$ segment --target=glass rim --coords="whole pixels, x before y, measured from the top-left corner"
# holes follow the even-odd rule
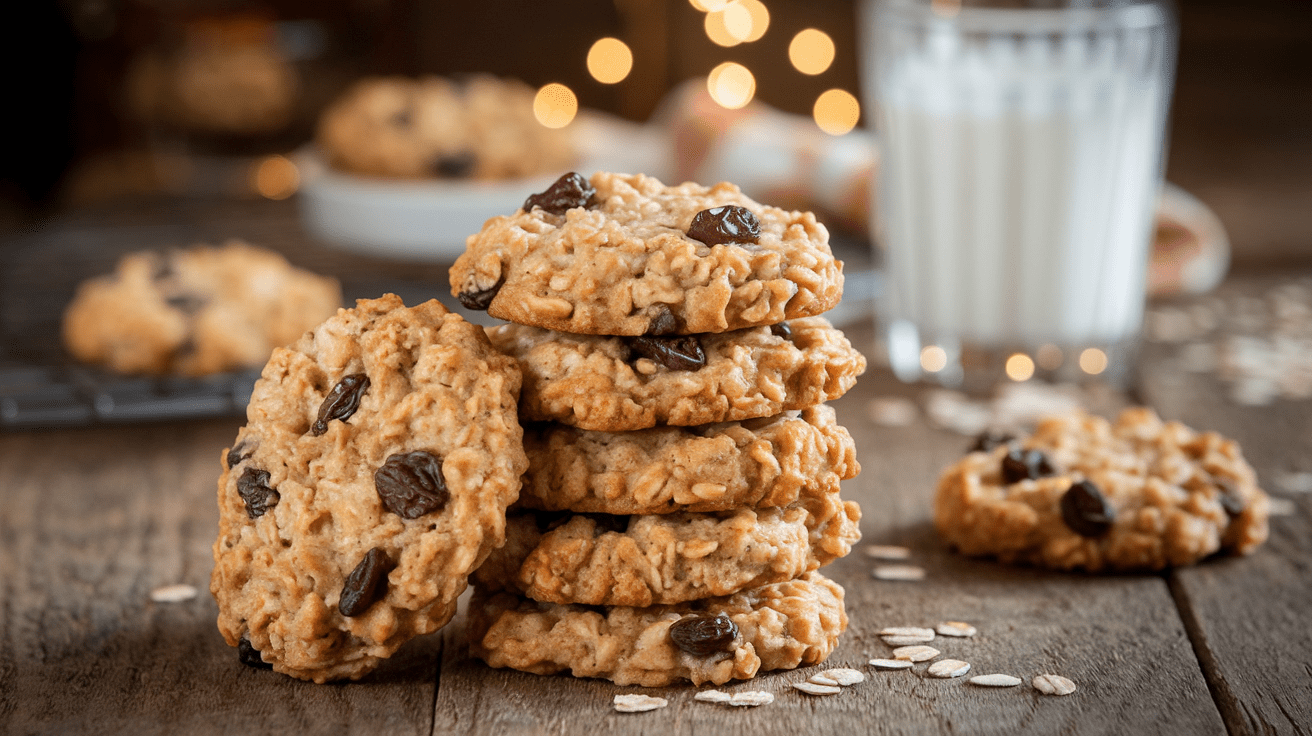
[[[869,0],[875,17],[880,22],[929,27],[951,27],[968,32],[1012,33],[1066,33],[1106,29],[1142,30],[1170,26],[1174,15],[1170,0],[1132,0],[1103,7],[1029,8],[1003,8],[968,6],[958,2],[938,0]]]

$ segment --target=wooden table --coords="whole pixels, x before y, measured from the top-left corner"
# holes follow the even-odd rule
[[[825,666],[858,666],[889,651],[876,634],[881,627],[963,620],[980,629],[973,639],[937,641],[944,653],[973,663],[973,673],[1005,672],[1027,680],[1020,688],[993,690],[913,672],[870,672],[866,682],[827,699],[801,695],[787,687],[813,670],[763,675],[741,689],[767,689],[778,697],[771,706],[743,710],[693,701],[693,687],[649,689],[491,669],[467,656],[461,616],[436,636],[410,643],[375,673],[357,683],[314,685],[243,667],[215,629],[216,607],[207,591],[218,510],[214,500],[220,452],[236,435],[238,419],[0,433],[0,731],[8,733],[415,733],[986,733],[1309,733],[1312,720],[1312,497],[1295,497],[1293,514],[1273,519],[1271,541],[1250,557],[1214,559],[1195,567],[1158,575],[1093,576],[1052,573],[963,558],[947,550],[930,525],[931,494],[938,471],[962,452],[969,439],[920,421],[904,427],[879,426],[867,416],[870,399],[886,395],[917,396],[925,387],[904,387],[874,368],[835,407],[857,441],[863,472],[843,492],[862,504],[864,542],[906,545],[929,576],[919,583],[872,580],[872,561],[858,552],[826,569],[846,590],[851,625]],[[1149,344],[1144,351],[1138,398],[1167,417],[1238,438],[1267,489],[1275,472],[1312,470],[1312,412],[1306,399],[1256,408],[1231,403],[1214,376],[1179,372],[1173,345]],[[646,714],[616,714],[610,698],[631,691],[668,697],[669,708]],[[1043,672],[1063,673],[1080,687],[1069,698],[1044,697],[1029,687],[1028,678]],[[150,591],[172,583],[191,583],[203,592],[184,603],[151,603]],[[1270,279],[1240,275],[1223,286],[1222,293],[1261,293]],[[861,348],[872,344],[868,326],[848,328]]]

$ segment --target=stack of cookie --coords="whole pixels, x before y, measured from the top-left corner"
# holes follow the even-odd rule
[[[517,358],[525,377],[519,408],[530,466],[507,524],[507,544],[473,575],[477,591],[471,606],[471,651],[493,666],[610,679],[620,684],[664,685],[680,679],[717,683],[822,661],[846,625],[842,589],[816,570],[847,553],[858,538],[859,506],[839,499],[839,482],[859,472],[851,437],[823,402],[840,397],[866,368],[864,358],[819,314],[837,305],[842,289],[841,263],[832,258],[825,229],[810,215],[756,204],[731,185],[667,187],[651,177],[598,173],[590,179],[568,173],[512,216],[489,219],[451,271],[452,291],[465,305],[513,322],[488,331],[494,347]]]

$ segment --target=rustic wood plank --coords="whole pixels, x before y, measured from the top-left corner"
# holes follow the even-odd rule
[[[940,468],[958,456],[968,440],[921,424],[897,429],[878,427],[865,418],[865,402],[882,393],[911,391],[875,374],[868,376],[837,405],[840,419],[855,436],[864,472],[843,491],[863,504],[865,542],[907,545],[930,576],[922,583],[900,583],[871,580],[871,561],[856,554],[827,568],[827,573],[846,587],[850,627],[830,661],[817,668],[762,676],[729,689],[765,689],[777,694],[774,705],[744,711],[693,701],[693,687],[642,689],[566,677],[544,677],[488,668],[468,658],[460,630],[448,630],[435,716],[435,733],[737,733],[787,734],[804,732],[919,733],[1224,733],[1224,729],[1165,583],[1160,576],[1092,576],[1057,574],[964,559],[946,550],[929,523],[933,483]],[[814,698],[792,691],[788,684],[827,666],[853,666],[865,671],[868,658],[891,656],[876,632],[886,625],[932,625],[941,620],[965,620],[980,628],[974,639],[934,641],[944,654],[973,663],[972,674],[1003,672],[1024,678],[1026,685],[1005,691],[975,687],[962,680],[938,680],[927,677],[921,664],[912,672],[869,672],[867,681],[831,698]],[[642,714],[618,714],[611,709],[611,697],[620,692],[646,692],[670,699],[668,709]],[[1062,674],[1077,682],[1080,691],[1066,698],[1041,697],[1027,682],[1043,671]]]
[[[214,501],[219,452],[236,433],[234,420],[201,423],[107,428],[0,435],[0,571],[0,731],[16,733],[109,733],[282,734],[327,732],[429,734],[440,639],[415,642],[368,679],[349,685],[318,686],[241,666],[214,626],[217,609],[207,590],[218,510]],[[193,584],[202,592],[193,602],[152,604],[148,593],[157,586],[182,582]]]
[[[1291,496],[1296,503],[1294,516],[1272,518],[1270,541],[1250,557],[1220,559],[1172,573],[1170,582],[1227,726],[1231,734],[1305,734],[1312,730],[1312,636],[1308,635],[1309,609],[1312,605],[1312,498]],[[1177,419],[1197,428],[1214,430],[1239,441],[1262,486],[1276,496],[1283,495],[1274,481],[1278,472],[1312,470],[1307,453],[1312,446],[1312,409],[1307,401],[1281,401],[1266,407],[1239,406],[1227,399],[1223,384],[1213,375],[1179,370],[1174,344],[1150,344],[1144,352],[1143,396],[1167,419]],[[1239,296],[1259,296],[1278,279],[1253,277],[1231,280],[1219,295],[1229,303]]]

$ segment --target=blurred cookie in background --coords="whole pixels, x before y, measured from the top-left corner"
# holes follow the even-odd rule
[[[292,266],[277,253],[233,240],[219,247],[202,246],[165,252],[139,251],[123,256],[112,274],[95,277],[81,284],[63,316],[63,343],[78,361],[104,365],[119,373],[203,375],[264,365],[274,347],[288,344],[336,312],[342,301],[339,282]]]
[[[414,79],[403,77],[367,78],[358,82],[322,114],[316,139],[330,165],[345,172],[386,177],[497,180],[523,178],[568,168],[576,156],[568,133],[539,124],[533,110],[535,91],[520,81],[479,74],[456,78],[430,76]]]

